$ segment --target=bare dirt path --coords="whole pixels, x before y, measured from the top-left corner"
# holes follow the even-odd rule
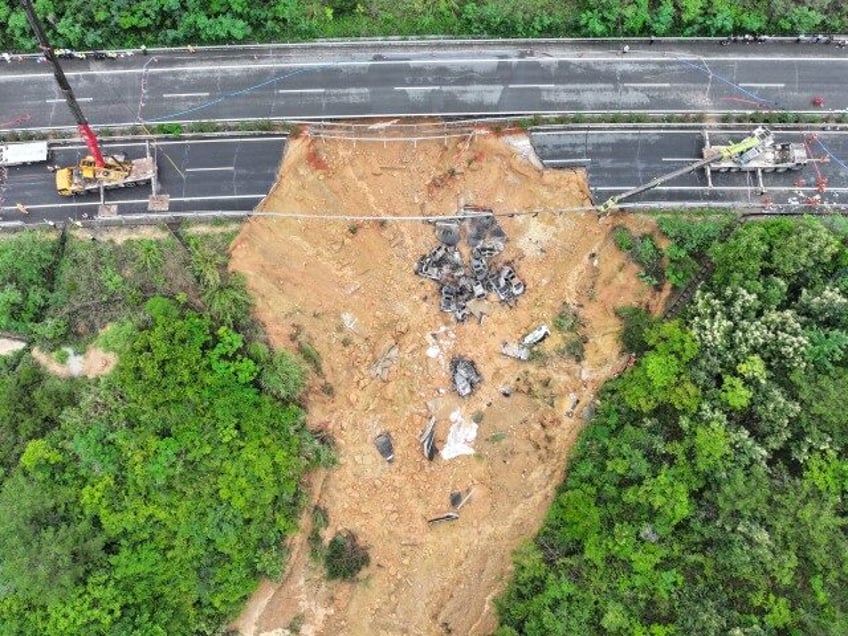
[[[292,335],[308,338],[320,355],[324,379],[314,381],[308,397],[309,425],[329,431],[337,443],[338,467],[311,475],[311,500],[329,511],[328,537],[337,529],[349,528],[370,548],[371,564],[356,584],[324,582],[320,567],[309,559],[304,530],[291,543],[292,554],[282,584],[264,582],[234,626],[244,635],[282,635],[293,622],[302,634],[488,634],[497,626],[492,600],[509,578],[512,551],[535,532],[563,475],[567,454],[583,422],[581,414],[599,385],[625,362],[618,352],[616,306],[637,303],[654,309],[661,299],[636,279],[636,270],[612,244],[609,219],[600,222],[594,213],[541,214],[500,219],[508,239],[502,259],[511,262],[528,289],[513,308],[489,301],[482,325],[474,318],[461,325],[439,310],[436,285],[413,274],[416,259],[436,245],[433,226],[418,222],[351,222],[257,218],[247,223],[232,247],[232,268],[245,274],[273,346],[293,348]],[[295,139],[289,145],[278,184],[261,207],[264,211],[390,215],[455,214],[460,205],[471,204],[506,212],[588,205],[588,188],[582,171],[543,171],[515,149],[527,141],[486,135],[467,140],[373,143]],[[587,341],[581,365],[559,352],[564,337],[556,332],[540,346],[541,358],[523,363],[500,354],[502,340],[518,338],[541,323],[550,324],[566,302],[578,311]],[[436,443],[442,447],[455,410],[479,421],[474,455],[427,462],[416,439],[431,415],[437,416]],[[447,365],[454,354],[473,358],[485,379],[476,392],[464,400],[452,391]],[[449,493],[471,487],[474,493],[456,521],[430,527],[426,519],[450,510]],[[392,433],[397,459],[390,465],[374,450],[373,439],[381,430]],[[652,221],[629,216],[625,223],[638,232],[651,228]],[[387,361],[384,380],[373,365],[385,357]],[[575,398],[580,400],[575,413],[568,413]],[[398,356],[384,357],[395,346]]]

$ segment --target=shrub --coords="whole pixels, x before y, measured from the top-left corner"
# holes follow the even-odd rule
[[[366,547],[361,545],[353,532],[345,530],[336,533],[328,545],[324,556],[324,560],[327,576],[330,580],[339,579],[348,581],[353,580],[362,569],[370,564],[370,557]]]
[[[623,226],[618,226],[613,229],[613,239],[617,247],[624,252],[630,252],[634,246],[634,237],[628,228]]]
[[[570,308],[568,304],[563,304],[563,305],[560,311],[553,321],[554,328],[561,332],[567,332],[576,331],[580,325],[580,320],[576,311]]]
[[[564,343],[560,349],[560,356],[572,358],[577,362],[581,362],[584,358],[585,351],[583,337],[576,335],[570,338]]]
[[[319,376],[323,377],[323,371],[321,358],[320,354],[312,344],[303,338],[298,338],[297,341],[298,351],[303,358],[315,372]]]
[[[285,350],[280,350],[273,353],[263,365],[259,377],[259,385],[266,391],[281,401],[290,402],[297,399],[304,387],[304,370],[295,357]]]
[[[648,344],[645,337],[646,332],[656,323],[655,319],[644,309],[637,307],[620,307],[615,310],[616,315],[623,321],[622,329],[619,335],[619,339],[625,352],[632,353],[639,355],[648,350]]]

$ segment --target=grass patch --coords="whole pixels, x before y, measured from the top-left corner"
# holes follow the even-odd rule
[[[559,356],[566,358],[570,358],[578,362],[584,361],[585,349],[584,337],[577,334],[570,337],[562,344],[558,350]]]
[[[320,561],[324,560],[325,551],[325,547],[323,543],[323,532],[328,527],[329,521],[329,517],[326,509],[320,506],[314,506],[312,512],[312,526],[308,538],[308,542],[310,549],[310,555],[313,560]]]
[[[583,325],[576,310],[571,307],[566,303],[564,303],[560,311],[554,319],[553,321],[553,325],[556,330],[563,333],[575,332]]]

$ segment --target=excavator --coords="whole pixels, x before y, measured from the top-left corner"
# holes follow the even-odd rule
[[[802,144],[787,144],[779,148],[780,152],[774,152],[774,137],[767,128],[757,127],[752,134],[738,142],[722,146],[705,146],[702,159],[640,185],[610,198],[595,208],[600,216],[605,215],[622,201],[663,184],[671,180],[703,168],[707,169],[708,181],[710,165],[720,164],[719,171],[756,170],[760,176],[762,171],[798,169],[808,161],[807,154]],[[768,158],[764,161],[756,161],[760,156]]]
[[[129,187],[149,182],[155,178],[157,170],[155,162],[149,153],[144,158],[129,160],[121,154],[104,156],[96,135],[90,126],[81,109],[69,84],[56,55],[35,12],[31,0],[19,0],[38,42],[45,59],[51,64],[56,81],[77,124],[77,129],[86,144],[89,154],[80,160],[77,165],[55,169],[56,192],[62,196],[71,196],[92,192],[99,192],[105,189]]]

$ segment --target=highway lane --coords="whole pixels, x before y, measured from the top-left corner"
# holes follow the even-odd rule
[[[153,145],[152,152],[156,157],[159,168],[159,193],[170,195],[170,212],[186,212],[200,210],[252,210],[267,193],[274,181],[283,155],[286,137],[279,134],[230,138],[159,139]],[[55,192],[54,176],[43,164],[8,168],[5,189],[0,195],[0,215],[3,221],[17,221],[36,222],[42,219],[58,222],[97,216],[100,201],[99,194],[62,197]],[[146,213],[152,186],[144,185],[131,188],[105,191],[105,203],[117,204],[118,215]],[[71,165],[87,152],[81,144],[64,144],[52,148],[52,164]],[[145,156],[145,142],[105,142],[104,153],[120,150],[130,158]],[[16,210],[16,203],[22,203],[31,211],[26,217]]]
[[[485,44],[398,43],[357,45],[213,49],[192,55],[180,50],[112,60],[68,60],[63,64],[90,120],[96,125],[207,120],[346,118],[374,116],[530,114],[568,112],[729,112],[778,108],[810,112],[812,96],[824,96],[826,109],[848,109],[848,48],[776,42],[750,46],[671,42],[650,45],[635,40],[628,55],[619,54],[620,43],[540,41],[515,44],[507,41]],[[0,122],[28,114],[27,128],[64,127],[74,125],[46,66],[29,59],[0,66]]]
[[[703,145],[702,130],[696,127],[673,129],[576,128],[563,129],[536,129],[531,132],[531,140],[539,156],[547,167],[586,167],[595,202],[599,202],[699,159]],[[848,129],[816,131],[818,141],[810,141],[811,155],[819,158],[826,155],[824,146],[836,157],[829,162],[816,164],[820,173],[828,179],[828,186],[824,194],[816,191],[817,169],[811,164],[796,172],[762,174],[766,193],[761,193],[754,173],[712,173],[713,188],[709,188],[703,169],[684,176],[628,200],[630,204],[660,203],[745,204],[759,205],[768,201],[778,204],[803,204],[811,197],[819,195],[822,203],[848,204],[848,169],[838,163],[848,160]],[[710,142],[715,145],[743,138],[752,129],[739,126],[727,126],[709,130]],[[777,142],[801,142],[810,136],[798,130],[772,127]]]

